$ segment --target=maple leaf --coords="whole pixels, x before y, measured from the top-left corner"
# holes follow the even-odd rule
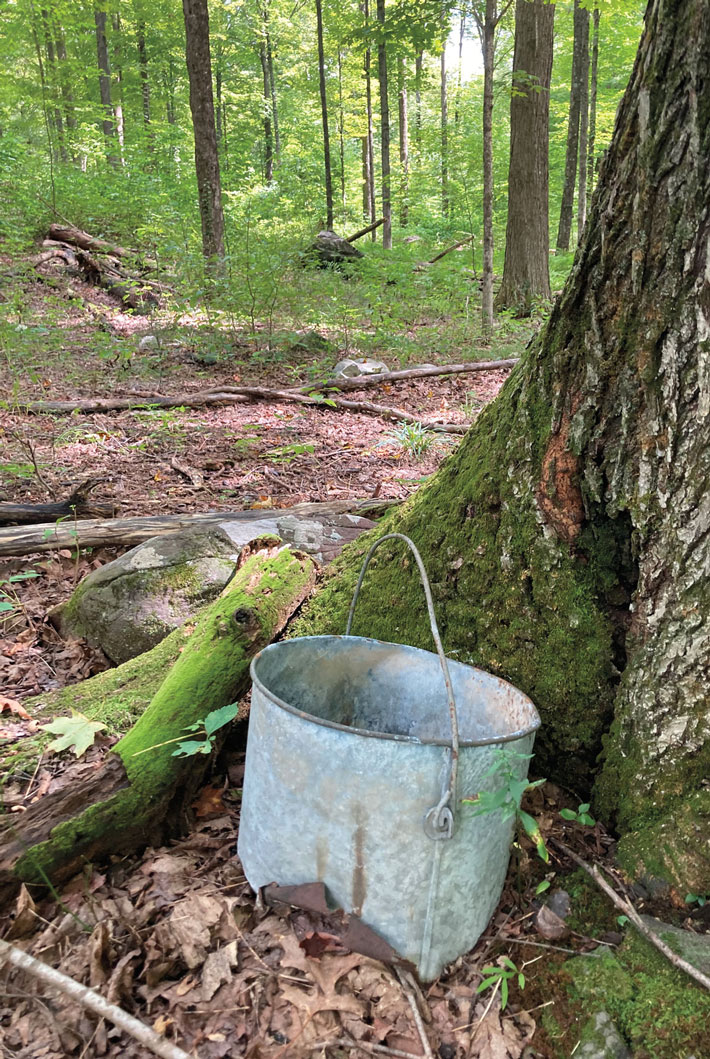
[[[0,713],[7,711],[28,720],[31,719],[30,715],[17,700],[0,695]]]
[[[96,733],[104,729],[106,725],[91,721],[84,715],[73,710],[71,717],[57,718],[49,724],[40,726],[42,729],[60,737],[50,743],[47,749],[58,753],[71,748],[77,757],[82,756],[89,747],[93,745]]]

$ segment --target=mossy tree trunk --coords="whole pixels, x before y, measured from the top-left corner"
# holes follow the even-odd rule
[[[395,529],[413,536],[429,569],[447,650],[452,656],[504,675],[532,696],[543,716],[535,771],[559,778],[582,795],[593,790],[598,811],[622,833],[620,851],[628,867],[664,876],[696,892],[706,892],[710,861],[707,837],[710,824],[710,730],[707,675],[710,670],[710,191],[710,9],[705,0],[650,0],[642,41],[572,273],[550,319],[506,385],[435,478],[375,533]],[[369,573],[355,632],[427,647],[426,610],[412,605],[419,591],[408,559],[386,544]],[[296,632],[340,631],[367,537],[349,548],[296,626]]]
[[[74,873],[90,859],[128,850],[159,840],[183,822],[209,758],[173,757],[176,737],[186,736],[186,727],[205,718],[206,714],[240,698],[248,687],[250,662],[255,653],[276,637],[292,614],[313,588],[316,566],[310,557],[283,547],[276,538],[259,542],[256,555],[243,550],[240,567],[218,600],[204,608],[181,648],[174,634],[162,657],[168,665],[177,648],[179,653],[142,715],[94,771],[78,768],[76,780],[30,804],[23,813],[5,816],[0,822],[0,894],[11,892],[20,880],[40,883]],[[152,669],[145,677],[149,686],[154,680]]]

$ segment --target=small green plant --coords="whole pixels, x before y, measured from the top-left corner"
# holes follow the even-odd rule
[[[593,817],[589,814],[590,803],[583,803],[578,806],[577,811],[565,808],[560,811],[560,816],[567,821],[573,821],[585,826],[594,826],[596,822]]]
[[[306,443],[292,443],[265,452],[264,454],[275,462],[288,464],[301,455],[314,453],[315,449],[315,445]]]
[[[688,893],[684,899],[687,904],[696,904],[700,908],[704,907],[708,898],[704,896],[692,893]]]
[[[419,458],[426,454],[437,440],[436,434],[428,430],[420,423],[403,423],[401,426],[388,432],[385,437],[396,442],[410,455],[415,458]]]
[[[517,983],[521,991],[525,986],[525,975],[508,956],[503,955],[500,959],[499,965],[484,967],[481,974],[488,975],[478,985],[475,993],[480,993],[489,988],[500,989],[501,1001],[501,1010],[506,1009],[509,995],[509,982],[517,978]]]
[[[514,818],[517,827],[522,829],[533,842],[540,857],[545,863],[549,863],[549,853],[537,822],[533,816],[521,809],[522,798],[526,791],[531,790],[544,784],[545,778],[530,783],[525,775],[520,779],[520,763],[529,761],[533,755],[520,754],[505,747],[494,749],[495,761],[483,776],[497,779],[493,790],[482,790],[473,798],[463,799],[463,803],[475,806],[474,815],[482,815],[498,811],[502,813],[503,819]]]
[[[183,728],[186,733],[194,733],[194,738],[190,739],[183,735],[149,747],[136,752],[135,756],[175,743],[180,743],[172,756],[192,756],[211,753],[214,745],[216,732],[230,722],[238,715],[239,703],[232,703],[210,713],[203,719]]]
[[[21,606],[20,601],[15,592],[10,586],[16,583],[40,576],[38,572],[33,570],[28,570],[0,580],[0,613],[13,611],[17,607]]]

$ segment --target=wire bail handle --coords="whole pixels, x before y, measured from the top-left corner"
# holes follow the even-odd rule
[[[383,536],[373,543],[365,557],[354,593],[348,616],[345,635],[350,636],[355,609],[368,565],[376,548],[386,540],[398,539],[405,542],[413,554],[418,567],[425,596],[432,635],[440,661],[447,693],[451,732],[451,745],[447,747],[448,757],[448,775],[445,780],[440,801],[425,814],[424,829],[427,836],[434,840],[446,840],[452,838],[454,820],[452,804],[456,785],[459,751],[459,735],[457,711],[448,663],[444,653],[435,613],[429,580],[420,553],[410,538],[400,533],[391,533]]]

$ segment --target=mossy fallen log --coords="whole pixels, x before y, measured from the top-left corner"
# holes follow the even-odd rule
[[[21,881],[40,884],[73,874],[91,860],[157,842],[179,829],[209,759],[173,757],[174,739],[209,712],[238,699],[248,687],[250,658],[277,635],[314,585],[316,568],[312,558],[285,548],[272,537],[247,557],[220,597],[201,612],[188,639],[141,717],[88,777],[84,766],[80,779],[42,797],[23,812],[4,817],[0,823],[0,899],[9,897]],[[176,643],[156,648],[165,650],[164,661],[180,646]]]

